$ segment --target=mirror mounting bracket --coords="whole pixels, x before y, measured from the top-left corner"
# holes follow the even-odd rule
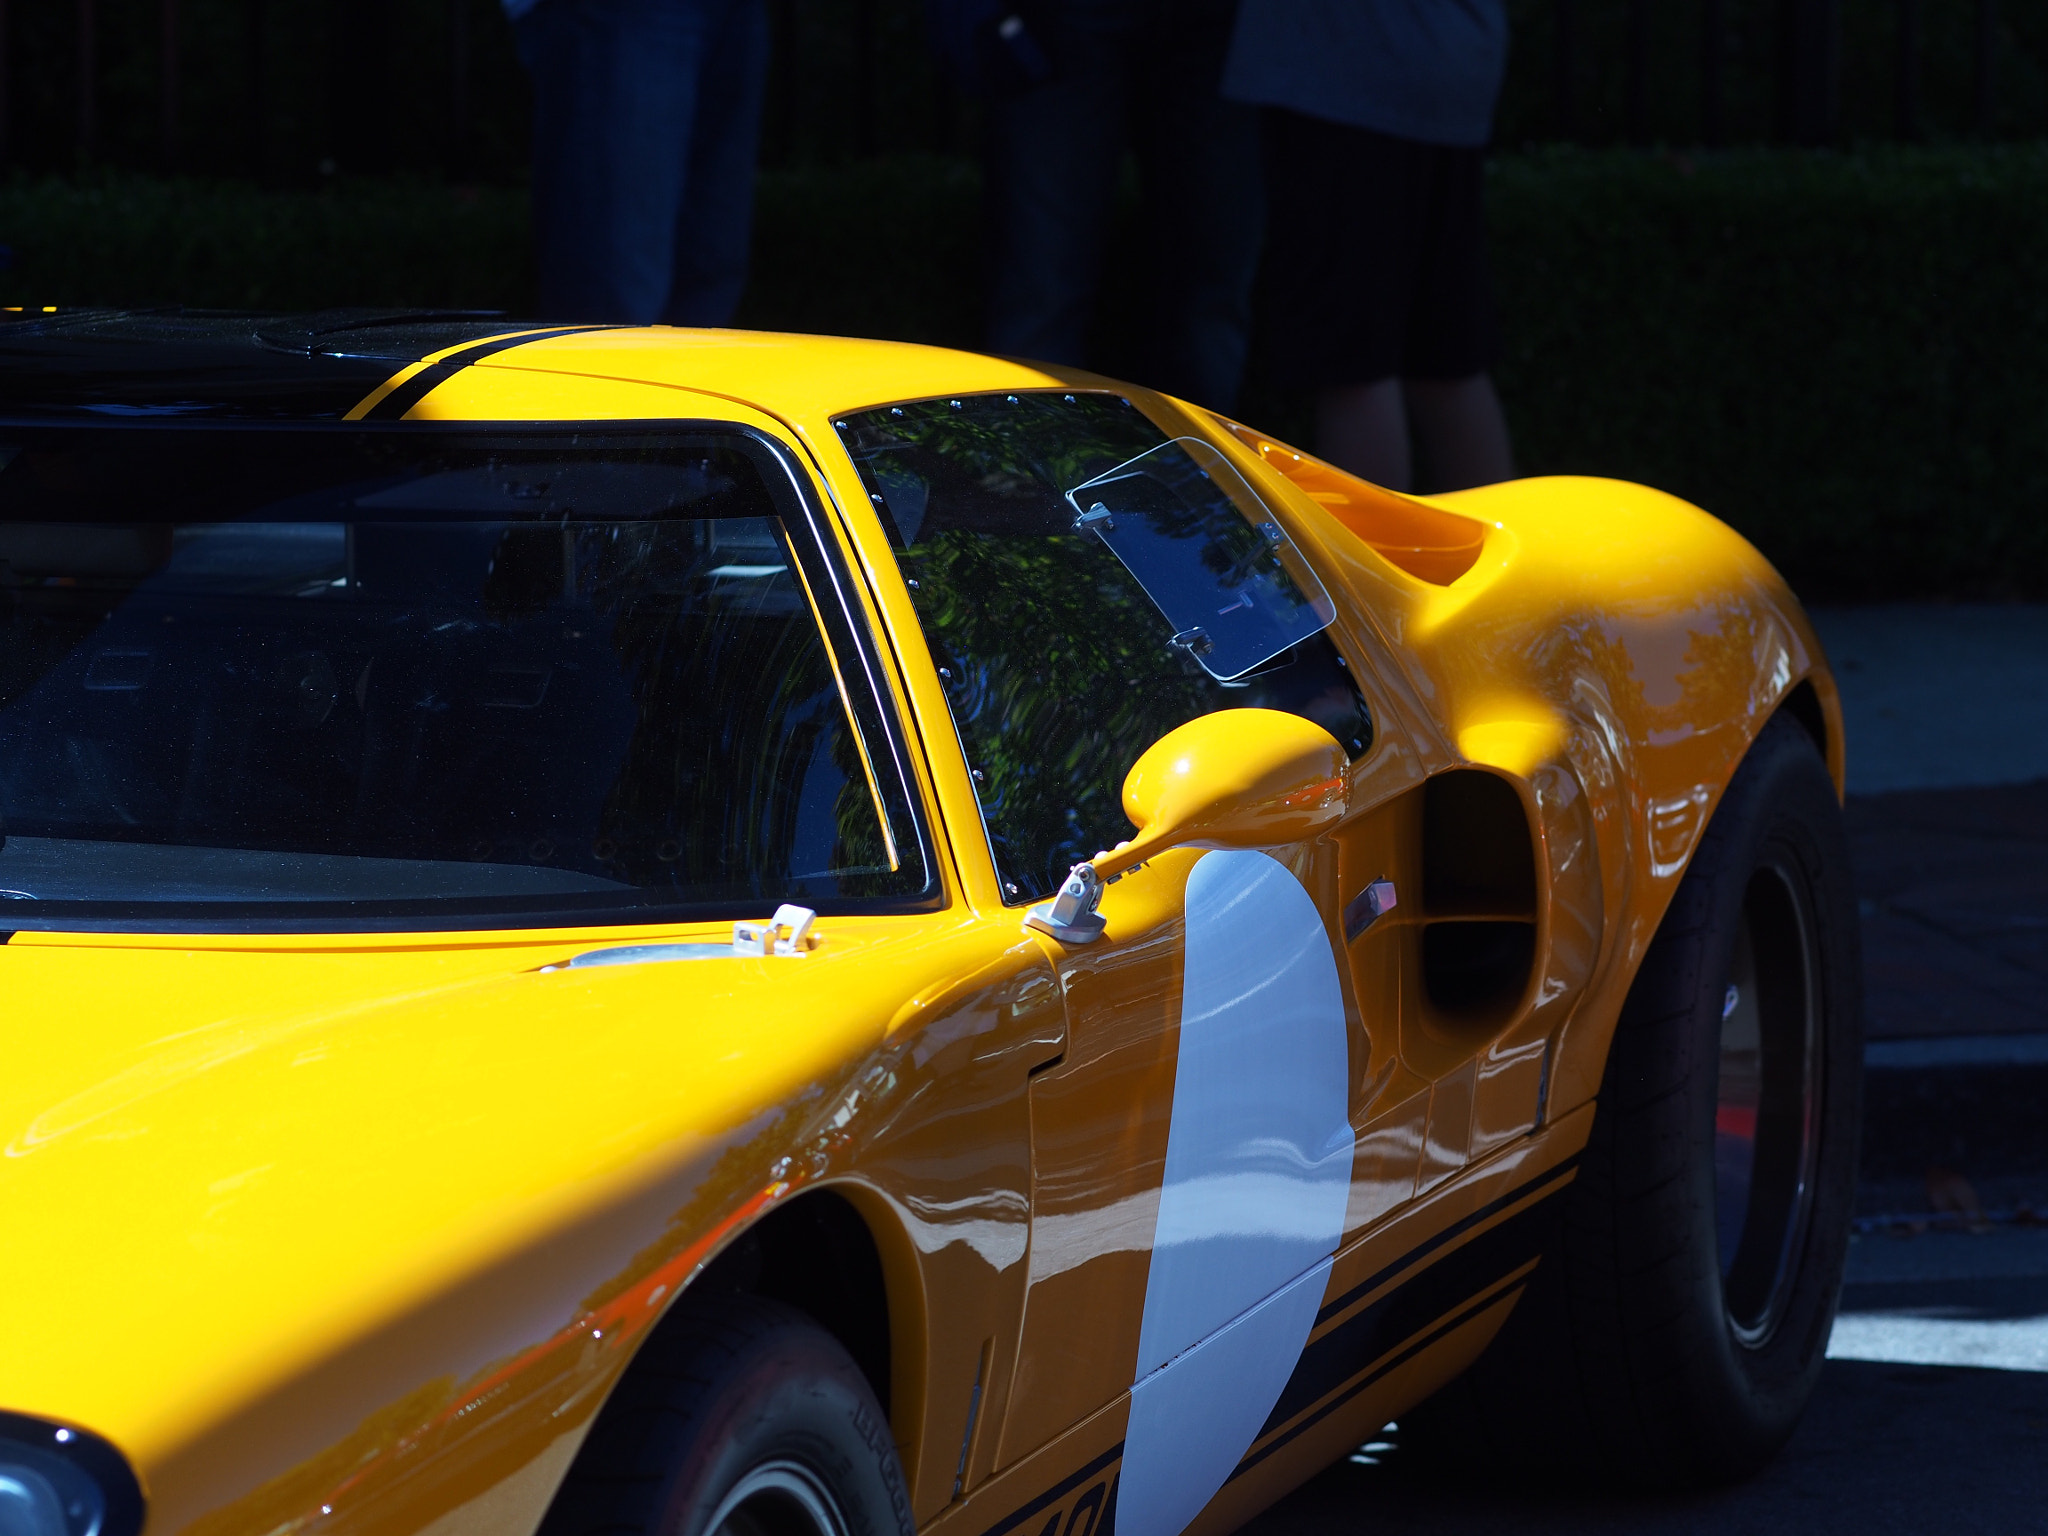
[[[1030,908],[1024,920],[1026,926],[1046,933],[1064,943],[1076,944],[1091,942],[1103,933],[1107,921],[1095,910],[1105,885],[1092,863],[1084,861],[1073,865],[1067,878],[1053,899]]]

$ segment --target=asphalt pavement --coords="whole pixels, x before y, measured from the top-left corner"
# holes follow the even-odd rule
[[[1491,1485],[1404,1464],[1396,1425],[1242,1529],[1244,1536],[1459,1536],[1463,1533],[1842,1533],[1847,1536],[1963,1531],[2048,1533],[2048,606],[1892,605],[1814,611],[1842,690],[1848,742],[1848,820],[1864,930],[1869,1100],[1857,1221],[1839,1315],[1818,1391],[1785,1453],[1739,1487],[1673,1497]]]
[[[1855,1239],[1841,1308],[1829,1348],[1830,1359],[2048,1373],[2048,1227],[1994,1228],[1990,1232],[1930,1231],[1915,1234],[1865,1233]]]
[[[1398,1446],[1340,1461],[1242,1529],[1242,1536],[1566,1536],[1895,1536],[1937,1536],[1965,1532],[2009,1536],[2048,1531],[2048,1373],[1832,1360],[1787,1450],[1757,1476],[1733,1488],[1675,1496],[1611,1494],[1495,1484],[1412,1471],[1401,1466]]]
[[[2048,778],[2048,605],[1890,604],[1810,610],[1841,690],[1847,722],[1849,792],[1854,795],[2016,784]]]
[[[1785,1452],[1759,1475],[1733,1488],[1666,1496],[1486,1482],[1403,1464],[1397,1424],[1243,1528],[1240,1536],[1491,1536],[1506,1531],[1541,1536],[1733,1536],[1921,1536],[1949,1532],[2028,1533],[2048,1531],[2048,1229],[1996,1228],[1985,1234],[1931,1231],[1915,1235],[1859,1236],[1853,1243],[1840,1320],[1818,1390]]]

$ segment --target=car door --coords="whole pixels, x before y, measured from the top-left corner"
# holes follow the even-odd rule
[[[1327,899],[1335,886],[1336,849],[1310,843],[1268,850],[1182,851],[1157,860],[1107,893],[1103,939],[1056,962],[1070,1012],[1067,1057],[1032,1082],[1033,1237],[1025,1319],[1007,1447],[1049,1439],[1091,1411],[1131,1394],[1120,1467],[1119,1529],[1176,1531],[1201,1509],[1256,1439],[1309,1338],[1352,1207],[1360,1060],[1370,1060],[1369,1026],[1354,1004],[1340,966]],[[1410,1142],[1398,1197],[1412,1189],[1414,1147]]]
[[[1326,841],[1266,852],[1172,852],[1117,884],[1105,906],[1112,928],[1098,945],[1051,948],[1069,1016],[1066,1052],[1032,1078],[1033,1211],[1026,1312],[993,1470],[1012,1466],[1158,1375],[1162,1384],[1256,1368],[1272,1379],[1251,1394],[1193,1391],[1193,1397],[1235,1401],[1255,1431],[1314,1318],[1327,1260],[1351,1224],[1356,1090],[1384,1086],[1352,1071],[1374,1055],[1341,961],[1338,848]],[[1369,758],[1371,722],[1353,670],[1329,632],[1330,601],[1242,478],[1209,444],[1173,439],[1116,396],[999,396],[917,403],[839,417],[840,430],[888,534],[968,762],[1000,888],[1019,905],[1051,893],[1071,865],[1130,833],[1117,796],[1128,768],[1153,741],[1188,719],[1238,705],[1281,709],[1318,721],[1356,758]],[[1177,1451],[1141,1462],[1169,1484],[1176,1461],[1235,1462],[1214,1447],[1245,1432],[1243,1423],[1194,1423],[1133,1408],[1133,1432]],[[1413,1189],[1414,1137],[1392,1155],[1403,1166],[1370,1197]],[[1192,1398],[1176,1384],[1138,1393],[1151,1406]]]

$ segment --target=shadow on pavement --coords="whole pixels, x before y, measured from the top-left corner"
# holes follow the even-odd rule
[[[1870,1034],[1875,1039],[2048,1030],[2048,780],[2006,786],[1851,796],[1845,811],[1862,907]]]
[[[2048,1373],[1830,1360],[1803,1422],[1786,1451],[1757,1477],[1736,1487],[1704,1493],[1662,1496],[1474,1485],[1469,1477],[1404,1468],[1397,1445],[1377,1466],[1339,1462],[1242,1529],[1242,1536],[1462,1536],[1466,1533],[1632,1533],[1717,1533],[1839,1533],[1843,1536],[1923,1536],[1944,1532],[2048,1533]]]

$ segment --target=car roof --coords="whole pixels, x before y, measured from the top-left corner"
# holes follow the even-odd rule
[[[827,412],[941,393],[1100,384],[1090,375],[915,344],[745,331],[690,331],[656,327],[569,327],[513,320],[491,311],[336,309],[300,315],[236,311],[83,309],[0,312],[0,415],[23,418],[291,421],[337,421],[350,416],[395,375],[430,356],[442,359],[406,393],[416,396],[457,368],[476,363],[570,373],[591,372],[726,396],[777,414]]]
[[[943,395],[1068,388],[1108,388],[1128,393],[1130,388],[1079,370],[912,343],[738,330],[683,330],[649,327],[586,329],[545,336],[479,360],[484,369],[506,368],[628,380],[741,401],[792,423],[820,423],[836,413]]]
[[[397,368],[462,341],[504,332],[509,323],[500,316],[464,312],[336,311],[300,316],[239,312],[168,310],[84,310],[11,312],[0,328],[0,412],[41,416],[180,417],[297,420],[339,419]]]

